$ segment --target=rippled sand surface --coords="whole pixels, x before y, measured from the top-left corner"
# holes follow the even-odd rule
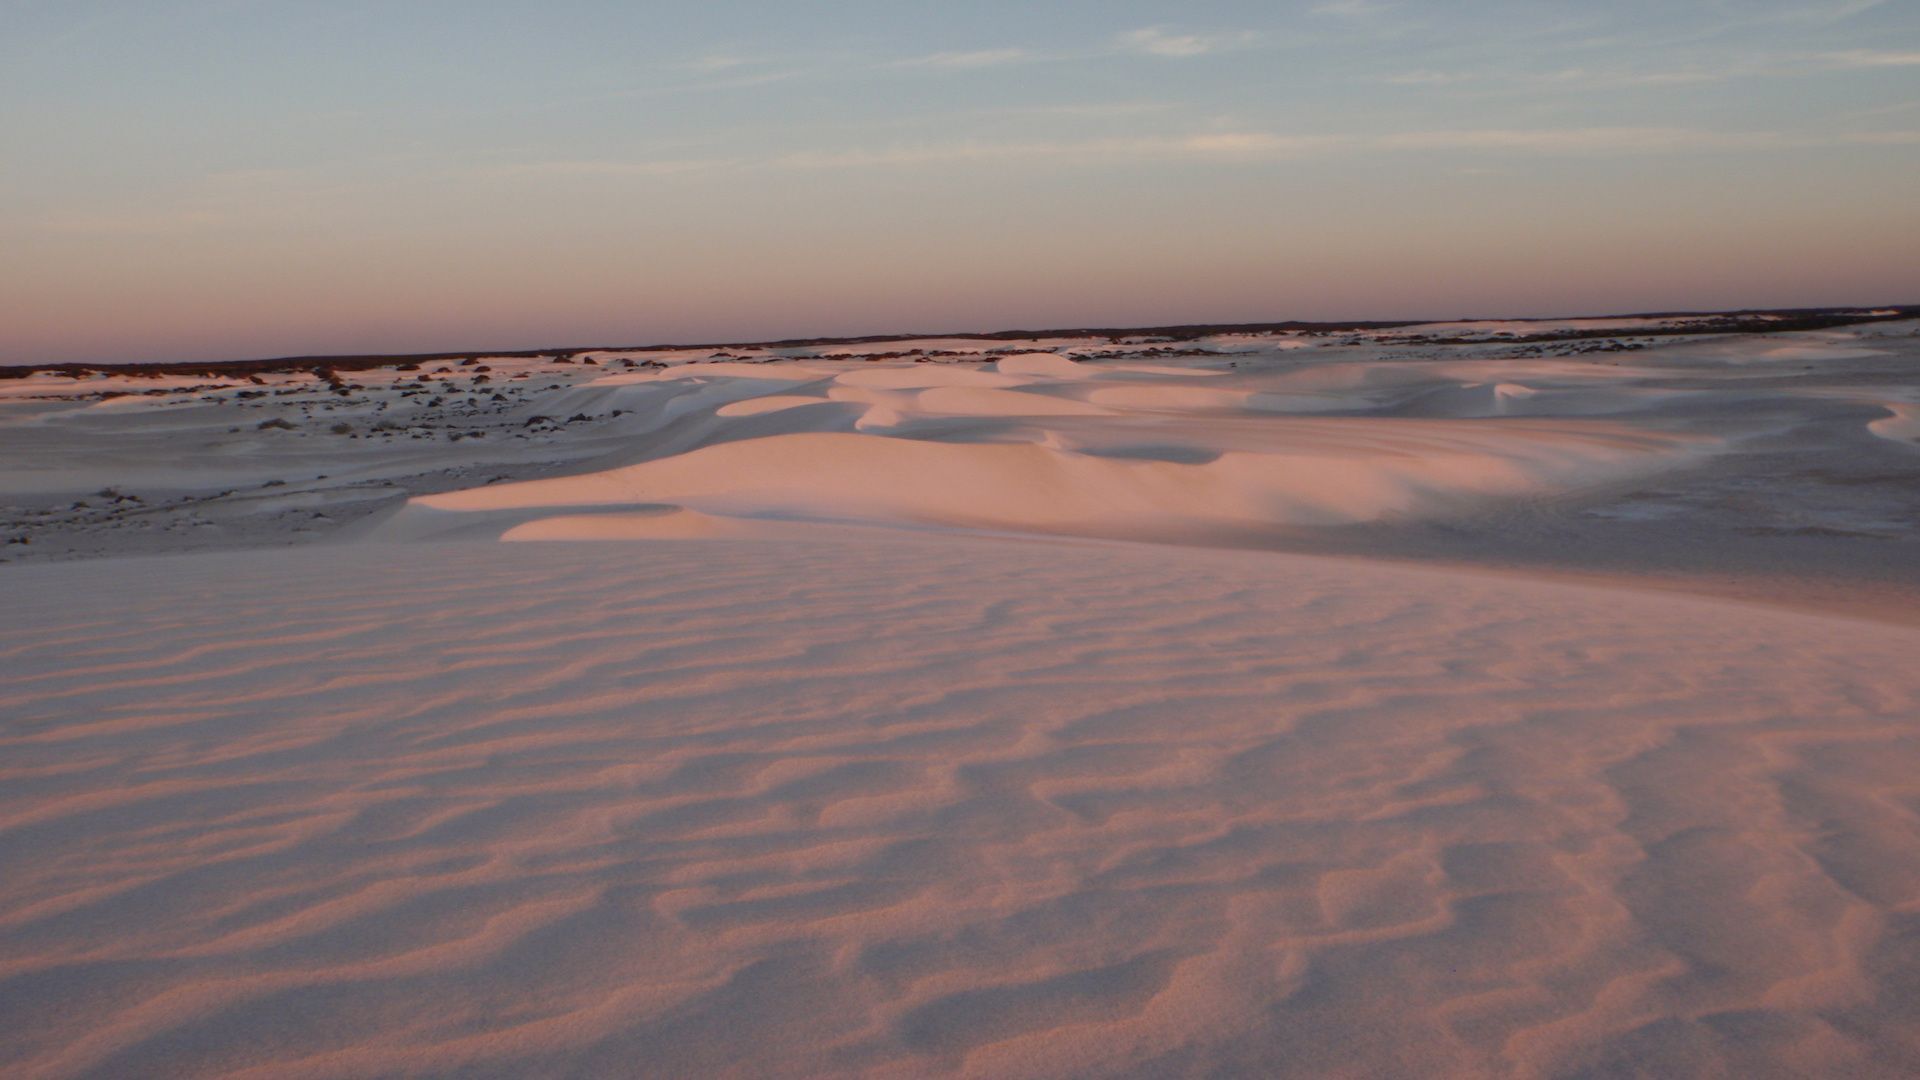
[[[1054,539],[891,534],[820,526],[787,537],[589,544],[376,544],[8,567],[0,668],[0,1070],[10,1076],[1387,1075],[1914,1076],[1920,1067],[1920,631],[1749,606],[1311,558]]]

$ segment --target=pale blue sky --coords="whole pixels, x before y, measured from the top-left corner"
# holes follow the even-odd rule
[[[1288,318],[1377,318],[1920,301],[1920,0],[1724,0],[1659,3],[1427,3],[735,4],[407,2],[0,0],[0,359],[126,359],[754,338],[827,333]]]

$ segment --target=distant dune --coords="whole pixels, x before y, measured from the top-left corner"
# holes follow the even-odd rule
[[[816,349],[841,346],[872,353],[864,346],[917,344],[933,341],[958,344],[1093,338],[1155,338],[1177,342],[1222,335],[1324,334],[1386,331],[1410,328],[1425,330],[1476,327],[1488,333],[1541,341],[1613,336],[1625,328],[1658,335],[1795,332],[1826,329],[1870,322],[1920,317],[1920,304],[1873,307],[1746,310],[1731,312],[1676,312],[1566,319],[1532,318],[1500,320],[1320,322],[1293,320],[1275,322],[937,333],[906,333],[696,344],[561,346],[513,350],[476,350],[415,354],[312,355],[256,359],[201,361],[42,362],[31,359],[0,360],[0,379],[27,372],[143,369],[163,373],[265,373],[324,365],[348,371],[402,364],[444,362],[484,356],[522,358],[569,356],[594,352],[676,352],[723,349]]]

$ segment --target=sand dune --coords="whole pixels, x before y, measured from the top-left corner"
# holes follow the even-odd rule
[[[1915,327],[1636,343],[1435,344],[1528,330],[1454,324],[1432,333],[1148,341],[891,342],[835,359],[812,347],[534,357],[206,382],[67,373],[0,384],[0,587],[10,618],[0,623],[0,1075],[28,1077],[750,1076],[1917,1076],[1920,1066],[1920,627],[1896,609],[1916,590]],[[1743,605],[1666,594],[1728,567],[1746,572]],[[1805,613],[1810,564],[1849,570],[1827,608],[1882,621]],[[1492,563],[1500,574],[1299,554],[1311,550]],[[1609,571],[1607,589],[1555,577]]]
[[[1683,439],[1662,439],[1619,428],[1554,425],[1489,432],[1436,425],[1301,420],[1290,429],[1288,446],[1263,452],[1225,451],[1203,465],[1076,453],[1033,443],[954,443],[854,434],[793,434],[719,443],[663,459],[579,476],[492,486],[418,498],[379,535],[420,537],[422,528],[453,513],[506,512],[523,521],[531,510],[666,501],[725,516],[854,521],[900,521],[1114,535],[1147,529],[1157,535],[1213,528],[1362,521],[1393,513],[1438,512],[1466,497],[1519,494],[1600,479],[1673,461],[1692,447]]]
[[[641,444],[636,464],[608,456],[599,471],[422,497],[375,534],[389,539],[480,531],[474,521],[451,521],[448,514],[505,513],[503,529],[520,538],[604,538],[620,534],[614,522],[586,522],[577,508],[669,503],[718,517],[909,523],[1206,541],[1217,531],[1335,524],[1459,513],[1496,498],[1569,491],[1672,468],[1711,452],[1720,442],[1702,429],[1593,420],[1582,415],[1646,407],[1650,391],[1593,389],[1630,376],[1553,363],[1506,371],[1539,384],[1468,381],[1486,374],[1476,366],[1364,364],[1241,374],[1126,363],[1093,364],[1049,353],[1002,356],[990,370],[952,365],[860,366],[810,383],[759,378],[763,365],[701,364],[692,379],[664,371],[642,377],[658,396],[653,420],[640,402],[630,423],[652,431],[671,420],[675,435]],[[1372,407],[1364,417],[1289,416],[1288,395],[1334,388]],[[582,528],[526,527],[542,507],[563,513]],[[844,413],[795,411],[831,402],[860,411],[849,426]],[[1533,412],[1555,417],[1488,425],[1483,418]],[[604,382],[631,387],[636,376],[618,375],[570,391],[587,395]],[[777,415],[795,417],[791,427],[744,427]],[[652,520],[631,519],[639,536],[654,535]]]
[[[1897,401],[1875,402],[1887,412],[1886,417],[1868,422],[1868,429],[1883,438],[1920,442],[1920,403]]]
[[[995,362],[995,369],[1003,375],[1037,377],[1059,379],[1077,379],[1089,377],[1094,374],[1094,370],[1069,358],[1050,352],[1037,352],[1005,356]]]
[[[1920,875],[1913,632],[1705,603],[1277,556],[864,535],[855,558],[844,540],[710,541],[616,546],[380,546],[11,569],[0,743],[0,1069],[17,1076],[762,1075],[1398,1074],[1911,1075],[1920,1065],[1914,974]]]

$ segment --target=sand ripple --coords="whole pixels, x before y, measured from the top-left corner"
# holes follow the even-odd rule
[[[858,559],[831,542],[384,546],[9,568],[0,695],[0,1070],[11,1076],[770,1075],[1579,1075],[1900,1076],[1920,1072],[1920,757],[1912,632],[1734,606],[1270,556],[944,537],[863,541]]]

